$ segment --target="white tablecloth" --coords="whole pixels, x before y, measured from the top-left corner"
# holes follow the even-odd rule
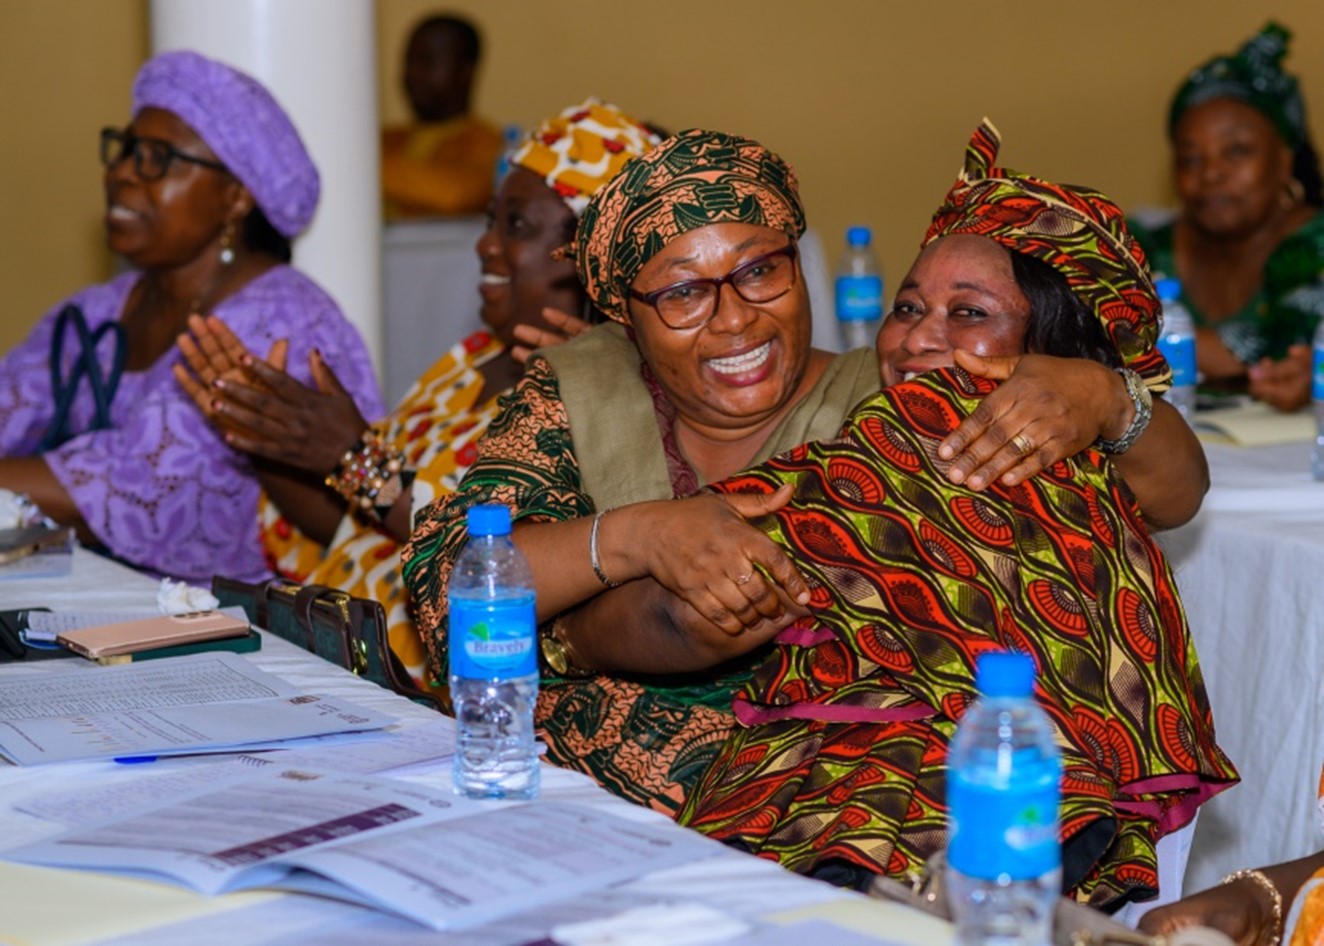
[[[0,943],[60,944],[89,941],[140,946],[176,944],[231,946],[384,942],[403,944],[440,942],[442,935],[380,913],[329,900],[289,895],[244,894],[215,898],[206,904],[216,911],[199,918],[198,898],[190,893],[134,882],[122,890],[132,906],[96,918],[92,940],[75,931],[87,929],[88,918],[70,900],[80,889],[100,893],[131,882],[61,871],[47,871],[0,862],[0,889],[7,889],[0,915]],[[462,935],[446,934],[443,941],[461,946],[531,943],[546,935],[552,924],[617,914],[630,908],[657,903],[702,904],[764,927],[766,936],[775,935],[762,918],[775,914],[831,915],[832,921],[898,943],[949,943],[949,927],[924,915],[850,893],[789,873],[766,861],[723,849],[715,858],[649,875],[620,888]],[[155,607],[156,582],[78,549],[72,577],[0,584],[4,608],[44,605],[59,610]],[[0,844],[13,845],[58,833],[60,826],[17,811],[11,805],[45,789],[157,776],[167,765],[129,767],[97,762],[21,768],[0,763]],[[412,722],[438,719],[432,711],[351,675],[267,634],[261,651],[249,656],[256,664],[307,690],[341,696]],[[581,775],[547,766],[543,774],[543,798],[586,804],[606,812],[665,823],[663,816],[622,802]],[[80,665],[93,674],[96,665],[72,660],[0,665],[0,687],[6,675],[38,673]],[[435,785],[449,785],[448,765],[408,775]],[[12,895],[19,884],[27,895]]]
[[[1201,811],[1186,880],[1187,892],[1211,886],[1232,870],[1295,858],[1324,847],[1315,819],[1315,796],[1324,757],[1324,504],[1324,484],[1310,480],[1308,443],[1248,448],[1207,445],[1213,486],[1194,522],[1159,538],[1173,562],[1212,704],[1218,740],[1240,770],[1243,783],[1210,801]]]

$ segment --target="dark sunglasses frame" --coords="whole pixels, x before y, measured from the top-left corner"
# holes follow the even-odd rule
[[[628,291],[630,297],[647,304],[653,308],[664,325],[673,330],[686,331],[701,328],[714,318],[719,308],[721,287],[729,283],[740,298],[757,305],[775,301],[790,292],[796,285],[798,250],[797,244],[793,242],[783,247],[760,256],[737,267],[722,277],[685,280],[645,293],[639,292],[632,288]],[[704,320],[691,325],[676,326],[667,321],[658,307],[657,300],[663,295],[681,287],[712,285],[716,291],[713,309]],[[791,282],[783,292],[764,300],[751,300],[744,295],[735,281],[743,274],[770,259],[785,255],[791,260],[793,269]]]
[[[136,135],[121,129],[106,127],[100,131],[100,157],[104,167],[113,168],[132,154],[134,169],[140,179],[147,181],[156,181],[166,176],[174,160],[180,160],[224,173],[228,173],[228,168],[223,164],[178,150],[170,143],[161,139]],[[159,174],[148,175],[143,172],[143,153],[139,142],[146,142],[161,149],[164,154]]]

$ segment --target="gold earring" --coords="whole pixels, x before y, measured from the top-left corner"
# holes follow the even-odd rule
[[[236,254],[233,245],[235,230],[235,225],[231,222],[226,224],[221,236],[221,242],[219,254],[220,263],[224,266],[228,266],[233,264]]]

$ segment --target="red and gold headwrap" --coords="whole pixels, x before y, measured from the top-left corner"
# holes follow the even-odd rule
[[[641,122],[627,115],[617,107],[591,96],[582,103],[568,108],[540,125],[511,158],[511,165],[523,167],[540,176],[567,204],[577,217],[582,214],[592,196],[630,160],[651,150],[661,141],[660,137]]]
[[[805,231],[805,221],[794,172],[782,159],[754,140],[693,128],[664,141],[659,147],[635,161],[596,194],[581,218],[572,251],[580,278],[592,303],[601,311],[617,321],[628,322],[627,291],[641,268],[671,241],[691,230],[719,223],[752,223],[783,231],[795,240]]]
[[[1064,275],[1071,290],[1095,312],[1126,365],[1140,375],[1151,390],[1161,392],[1169,388],[1172,375],[1157,347],[1160,305],[1143,252],[1127,227],[1121,209],[1102,193],[1085,187],[1052,183],[994,165],[1001,142],[999,131],[985,118],[970,140],[962,172],[935,214],[922,244],[953,234],[971,234],[989,237],[1012,251],[1038,258]]]

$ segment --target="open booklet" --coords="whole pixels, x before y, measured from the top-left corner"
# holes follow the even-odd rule
[[[141,811],[0,853],[0,859],[159,878],[209,894],[264,887],[315,893],[391,912],[439,930],[461,930],[722,852],[723,846],[662,820],[627,820],[574,804],[538,801],[508,807],[473,801],[424,786],[376,777],[284,768],[244,776]]]
[[[1242,446],[1255,446],[1312,440],[1315,434],[1313,413],[1308,409],[1285,414],[1262,402],[1253,401],[1241,405],[1197,411],[1192,427],[1202,439]]]
[[[309,694],[256,667],[234,653],[213,652],[103,668],[84,666],[61,672],[33,674],[8,679],[0,690],[0,755],[20,765],[94,759],[187,754],[282,746],[287,740],[382,729],[396,718],[342,699]]]

